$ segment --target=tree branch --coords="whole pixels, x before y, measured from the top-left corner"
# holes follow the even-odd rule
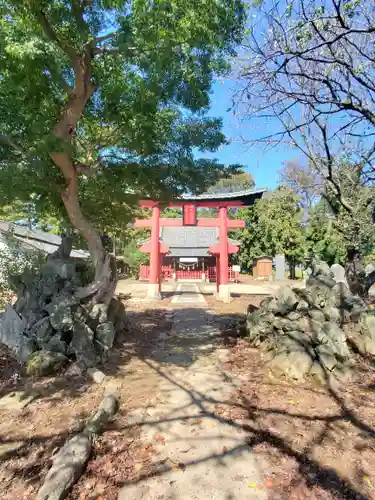
[[[101,36],[96,37],[93,41],[95,45],[99,44],[112,38],[114,38],[118,36],[119,32],[117,30]]]
[[[84,12],[84,6],[82,5],[80,0],[71,0],[71,8],[76,21],[79,32],[89,32],[88,27],[84,20],[83,16]]]
[[[38,20],[47,38],[55,43],[70,57],[72,61],[76,61],[78,59],[78,55],[74,48],[70,46],[65,42],[58,37],[52,26],[48,20],[44,12],[41,9],[38,14]]]

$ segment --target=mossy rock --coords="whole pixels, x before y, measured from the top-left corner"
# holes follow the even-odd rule
[[[68,358],[61,353],[43,350],[35,352],[31,355],[27,363],[27,367],[26,371],[29,376],[46,376],[55,373],[63,366],[68,362]]]

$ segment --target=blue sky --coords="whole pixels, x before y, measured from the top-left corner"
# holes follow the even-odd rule
[[[231,111],[226,111],[231,107],[233,91],[236,82],[228,80],[215,80],[211,100],[211,108],[208,114],[215,117],[223,117],[223,131],[231,143],[222,147],[217,152],[202,155],[207,158],[217,158],[220,163],[228,164],[239,163],[244,165],[246,170],[252,174],[257,187],[266,187],[272,190],[277,185],[279,176],[278,172],[282,167],[284,161],[300,159],[301,155],[298,151],[286,144],[265,152],[265,145],[250,148],[243,141],[269,134],[273,131],[277,131],[276,125],[269,122],[256,120],[244,122]]]

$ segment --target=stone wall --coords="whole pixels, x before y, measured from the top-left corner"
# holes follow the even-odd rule
[[[19,287],[16,304],[7,306],[0,324],[0,342],[6,345],[18,360],[29,364],[30,373],[37,374],[37,366],[41,366],[41,371],[47,371],[48,367],[57,368],[70,358],[79,362],[83,368],[92,367],[105,358],[114,341],[116,333],[124,329],[126,325],[126,318],[124,306],[121,301],[113,298],[108,308],[102,304],[92,305],[89,296],[86,302],[81,299],[78,292],[83,285],[80,273],[76,269],[75,262],[71,259],[58,254],[48,258],[38,275],[30,278],[19,277]]]
[[[332,271],[325,262],[315,262],[306,284],[306,289],[292,288],[288,286],[280,288],[275,297],[264,298],[258,311],[251,306],[247,316],[246,326],[247,334],[251,344],[258,347],[267,353],[267,365],[272,374],[277,376],[282,375],[294,380],[301,380],[308,376],[315,377],[322,383],[331,373],[340,378],[349,378],[351,371],[351,346],[357,349],[364,354],[375,354],[375,317],[367,315],[367,306],[362,299],[351,294],[337,265]]]

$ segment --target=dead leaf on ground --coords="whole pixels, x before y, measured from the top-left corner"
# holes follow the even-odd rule
[[[166,442],[164,437],[160,435],[156,435],[155,438],[156,441],[161,442],[165,447]]]

